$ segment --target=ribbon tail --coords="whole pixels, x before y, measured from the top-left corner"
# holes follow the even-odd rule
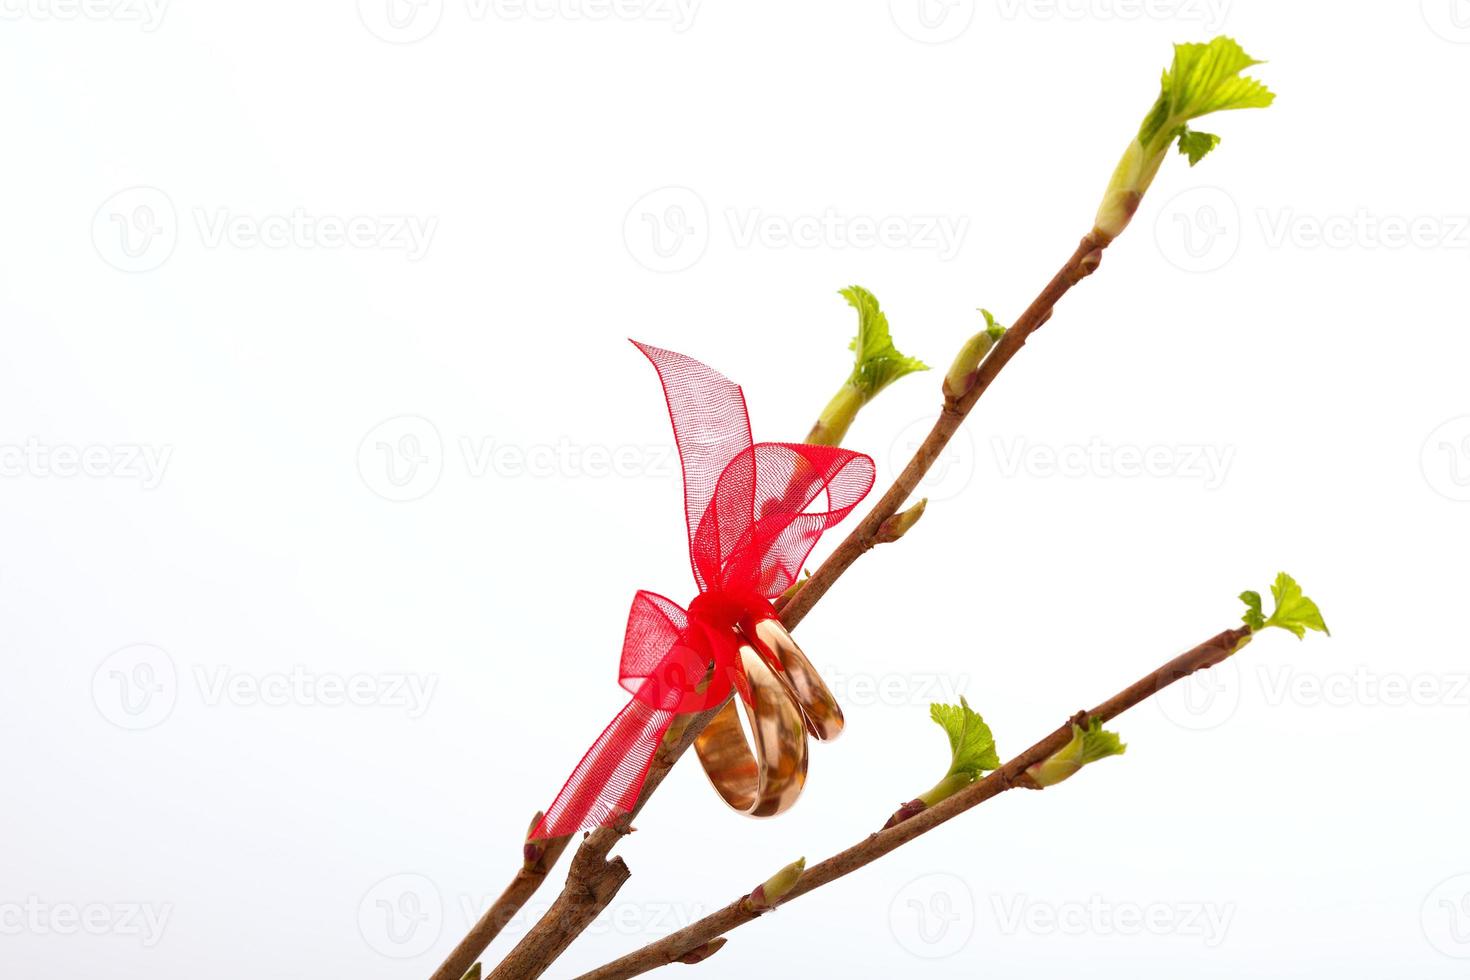
[[[635,697],[614,718],[583,757],[529,838],[535,840],[566,836],[608,823],[612,818],[631,811],[636,803],[659,745],[675,717],[674,712],[656,708]]]

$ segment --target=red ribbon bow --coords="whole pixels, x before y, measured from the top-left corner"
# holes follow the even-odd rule
[[[687,610],[661,595],[639,590],[630,610],[620,664],[620,684],[634,695],[588,750],[532,834],[532,840],[563,836],[606,823],[634,807],[660,742],[677,714],[700,712],[722,704],[735,686],[747,687],[733,627],[744,618],[762,619],[776,615],[769,602],[790,587],[822,533],[848,515],[874,485],[875,468],[871,457],[834,447],[778,443],[753,444],[742,389],[721,374],[686,356],[635,342],[660,375],[682,465],[691,567],[700,592]],[[827,511],[807,510],[825,495]]]

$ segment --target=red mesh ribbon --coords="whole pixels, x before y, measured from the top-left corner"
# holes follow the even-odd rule
[[[656,367],[663,387],[682,464],[691,567],[700,592],[687,610],[661,595],[638,591],[630,611],[620,663],[620,684],[634,696],[585,754],[533,833],[532,839],[562,836],[605,823],[634,807],[662,737],[678,714],[702,711],[720,705],[735,687],[746,688],[733,627],[744,616],[774,616],[769,601],[789,588],[822,533],[848,515],[870,490],[876,475],[869,456],[833,447],[774,443],[753,444],[743,393],[737,385],[701,363],[683,355],[634,342]]]

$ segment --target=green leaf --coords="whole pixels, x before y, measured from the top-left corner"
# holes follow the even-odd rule
[[[1007,327],[998,323],[996,319],[990,311],[981,307],[980,310],[987,324],[986,333],[993,341],[999,341],[1006,331]]]
[[[1258,592],[1252,591],[1246,591],[1241,593],[1239,597],[1247,606],[1247,610],[1241,619],[1253,630],[1259,630],[1264,628],[1266,620],[1262,610],[1262,598]]]
[[[1073,723],[1071,739],[1064,747],[1042,762],[1027,768],[1027,774],[1037,787],[1044,788],[1055,785],[1073,776],[1086,765],[1104,758],[1125,753],[1126,747],[1116,733],[1103,730],[1101,720],[1093,717],[1085,728]]]
[[[1170,146],[1177,140],[1180,152],[1188,156],[1192,167],[1219,144],[1218,136],[1189,130],[1188,122],[1216,111],[1269,106],[1275,97],[1259,80],[1239,75],[1244,69],[1262,63],[1248,56],[1234,40],[1223,36],[1206,43],[1176,44],[1172,66],[1163,73],[1160,93],[1114,171],[1095,219],[1094,231],[1101,242],[1113,241],[1128,226],[1165,160]]]
[[[1271,592],[1275,601],[1275,608],[1269,619],[1263,615],[1262,598],[1259,593],[1252,591],[1242,592],[1240,598],[1248,607],[1242,619],[1254,632],[1270,627],[1278,627],[1289,631],[1301,639],[1308,629],[1330,635],[1321,613],[1314,601],[1304,595],[1298,583],[1287,573],[1281,571],[1271,586]]]
[[[991,731],[980,715],[971,709],[963,696],[959,705],[931,704],[931,718],[944,729],[949,738],[952,755],[952,764],[946,777],[960,775],[974,779],[984,772],[999,768],[1000,763]]]
[[[1239,44],[1229,37],[1219,36],[1207,43],[1176,44],[1173,65],[1163,73],[1160,96],[1139,130],[1139,140],[1146,147],[1154,148],[1162,135],[1165,143],[1177,137],[1189,121],[1214,112],[1237,109],[1268,107],[1274,100],[1274,95],[1261,81],[1240,74],[1243,70],[1262,63],[1246,54]]]
[[[908,374],[929,369],[927,365],[917,359],[904,355],[897,350],[892,340],[887,319],[874,295],[862,287],[854,285],[840,291],[859,316],[858,332],[849,348],[855,352],[855,366],[848,383],[860,391],[865,401],[869,400],[891,383]]]
[[[1087,729],[1082,733],[1081,764],[1085,765],[1107,757],[1124,754],[1127,746],[1122,742],[1118,734],[1102,729],[1100,719],[1093,718]]]
[[[1288,630],[1301,639],[1307,629],[1318,631],[1330,636],[1320,611],[1314,601],[1303,595],[1301,588],[1295,580],[1285,572],[1280,572],[1270,588],[1277,607],[1264,626],[1275,626]]]
[[[1178,145],[1180,153],[1188,156],[1191,167],[1195,165],[1218,145],[1221,138],[1217,135],[1204,132],[1191,130],[1187,127],[1183,127],[1180,131],[1178,137]]]

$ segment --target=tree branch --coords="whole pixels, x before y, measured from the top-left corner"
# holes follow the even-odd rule
[[[820,863],[809,867],[778,905],[815,890],[866,865],[966,811],[1022,783],[1026,770],[1062,749],[1072,739],[1072,726],[1093,719],[1106,722],[1179,680],[1226,660],[1252,632],[1247,626],[1220,633],[1141,678],[1089,712],[1079,712],[1059,728],[997,769],[949,798],[892,827],[876,833]],[[660,940],[583,975],[576,980],[626,980],[678,960],[702,946],[763,914],[745,896],[716,912]]]
[[[947,397],[936,423],[892,486],[819,568],[780,609],[781,621],[792,631],[843,573],[862,555],[879,542],[883,523],[898,513],[995,377],[1024,345],[1028,337],[1048,321],[1056,304],[1072,287],[1096,270],[1108,242],[1087,234],[1070,257],[979,366],[973,386],[958,398]],[[530,980],[541,975],[575,937],[575,932],[561,942],[550,942],[546,933],[571,930],[575,924],[553,913],[574,902],[575,896],[586,895],[593,880],[601,880],[611,850],[631,829],[631,822],[672,767],[717,712],[719,708],[691,716],[676,738],[672,730],[658,751],[633,811],[611,824],[588,833],[578,849],[562,895],[486,980]],[[498,932],[496,928],[477,951],[467,936],[430,980],[459,980]],[[512,896],[503,908],[489,911],[507,921],[530,897],[536,888]],[[589,919],[575,930],[585,929]]]

